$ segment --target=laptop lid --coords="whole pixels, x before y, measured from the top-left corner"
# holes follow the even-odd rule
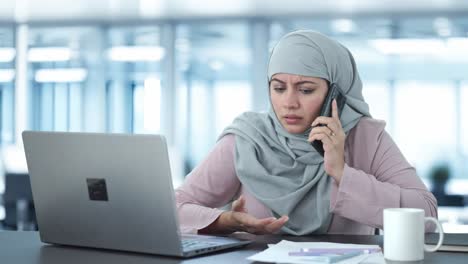
[[[175,202],[166,143],[163,136],[155,135],[139,135],[83,133],[39,132],[25,131],[23,138],[40,236],[43,242],[59,244],[111,249],[169,255],[182,255],[180,236],[175,206]]]

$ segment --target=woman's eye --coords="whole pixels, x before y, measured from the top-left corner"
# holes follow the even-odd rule
[[[277,92],[282,92],[286,89],[283,87],[274,87],[273,89]]]
[[[299,90],[304,94],[310,94],[315,90],[311,89],[303,89],[305,88]]]

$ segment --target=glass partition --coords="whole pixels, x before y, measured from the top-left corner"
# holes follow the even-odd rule
[[[111,28],[108,33],[109,47],[107,51],[108,67],[108,80],[106,91],[108,106],[107,110],[108,114],[107,125],[109,131],[116,132],[151,133],[158,133],[161,129],[161,102],[162,86],[163,82],[162,78],[161,61],[167,56],[165,48],[161,46],[161,35],[159,26],[141,26],[135,27],[124,26]]]
[[[31,115],[32,129],[50,131],[85,131],[87,124],[85,124],[86,117],[85,112],[86,107],[93,112],[96,118],[102,115],[103,111],[89,104],[87,97],[97,97],[101,84],[95,80],[94,73],[97,68],[104,67],[100,64],[95,64],[102,59],[95,57],[101,54],[92,47],[100,39],[94,39],[98,34],[97,30],[91,27],[32,27],[29,31],[29,45],[27,57],[29,70],[28,78],[30,86],[31,102],[30,111]]]
[[[14,139],[14,93],[15,71],[15,58],[16,52],[14,46],[14,31],[12,27],[0,27],[0,145],[4,144],[13,143]]]
[[[231,23],[205,23],[181,24],[177,26],[176,35],[176,77],[178,78],[177,97],[177,130],[183,146],[186,157],[185,172],[187,173],[204,158],[213,146],[225,126],[231,123],[236,116],[245,111],[250,110],[252,106],[251,97],[252,89],[250,72],[252,68],[251,47],[249,40],[249,28],[246,22],[233,22]]]

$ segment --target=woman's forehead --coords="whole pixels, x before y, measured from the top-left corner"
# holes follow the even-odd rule
[[[313,77],[300,75],[285,73],[277,73],[272,76],[272,80],[276,79],[281,81],[284,82],[294,82],[292,83],[299,82],[308,81],[318,83],[326,81],[321,78],[317,77]]]

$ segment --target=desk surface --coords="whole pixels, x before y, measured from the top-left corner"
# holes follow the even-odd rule
[[[237,237],[254,240],[254,243],[237,250],[230,250],[218,253],[214,253],[189,259],[183,259],[143,254],[138,254],[105,250],[98,250],[74,247],[54,246],[42,243],[37,232],[26,232],[4,231],[0,233],[0,263],[31,264],[39,263],[42,264],[62,264],[87,263],[85,264],[97,263],[101,264],[110,263],[116,264],[123,263],[132,263],[136,264],[145,263],[151,264],[158,263],[227,263],[250,263],[246,258],[265,249],[268,243],[275,243],[285,239],[296,241],[306,241],[348,243],[365,244],[377,244],[382,246],[383,240],[383,236],[347,235],[330,235],[299,237],[270,235],[268,236],[255,236],[248,234],[236,234]],[[462,263],[468,263],[468,253],[438,252],[434,253],[426,253],[424,263],[449,263],[453,264]]]

